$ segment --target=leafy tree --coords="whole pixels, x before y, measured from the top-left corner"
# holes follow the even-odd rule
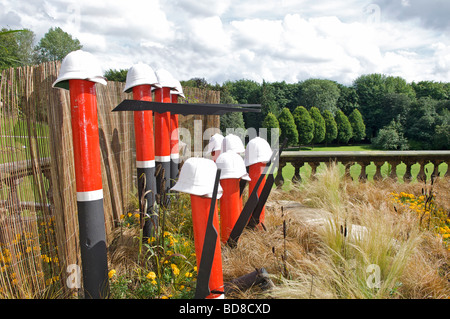
[[[274,128],[278,128],[280,131],[279,130],[279,135],[281,135],[281,133],[280,125],[276,117],[273,113],[269,112],[266,116],[262,124],[262,127],[267,129],[267,140],[270,144],[272,140],[271,129]]]
[[[312,141],[314,144],[321,143],[325,138],[326,128],[325,121],[319,109],[315,107],[310,107],[312,108],[308,111],[314,123],[314,137]]]
[[[236,101],[240,104],[260,104],[261,102],[262,92],[261,85],[255,81],[242,79],[234,82],[228,81],[223,84],[227,89]],[[243,115],[246,129],[251,127],[256,129],[260,128],[265,115],[261,113],[246,113]]]
[[[285,141],[284,140],[286,137],[288,141],[288,144],[293,145],[299,144],[298,143],[298,134],[296,125],[294,119],[293,115],[291,113],[288,108],[283,108],[280,114],[277,119],[278,119],[279,124],[281,133],[280,134],[281,141]]]
[[[109,81],[126,82],[126,78],[128,70],[127,69],[123,69],[117,70],[110,69],[106,71],[104,75],[107,80]]]
[[[435,100],[446,100],[450,99],[450,87],[449,83],[436,82],[432,81],[421,81],[417,83],[413,82],[411,85],[414,90],[418,99],[423,97],[427,97],[431,98]]]
[[[365,130],[365,126],[361,113],[356,109],[355,108],[349,116],[348,119],[351,125],[353,134],[352,139],[355,141],[360,141],[364,138],[366,133]]]
[[[337,139],[339,143],[348,143],[348,142],[353,135],[352,128],[350,123],[346,115],[340,110],[339,109],[336,113],[335,119],[337,126],[338,133],[337,135]]]
[[[386,102],[385,98],[386,94],[395,93],[404,95],[414,100],[415,94],[413,89],[405,80],[400,77],[387,76],[383,74],[369,74],[360,76],[354,81],[353,85],[358,95],[360,112],[363,116],[366,127],[366,134],[369,138],[375,136],[378,130],[397,117],[398,116],[390,111],[386,112]]]
[[[24,29],[14,34],[16,40],[17,46],[17,57],[20,62],[20,65],[29,65],[33,64],[34,60],[34,48],[35,36],[34,32],[28,29]]]
[[[337,109],[337,102],[339,98],[340,92],[339,88],[336,82],[330,80],[316,79],[308,79],[300,84],[300,105],[304,105],[308,109],[313,106],[317,107],[322,111],[326,109],[330,111],[333,115]]]
[[[298,140],[300,145],[304,145],[309,144],[313,140],[314,136],[314,123],[309,113],[304,106],[298,106],[292,114],[295,122],[298,134]]]
[[[279,115],[280,111],[281,111],[278,107],[277,103],[275,100],[274,88],[269,84],[267,82],[263,81],[262,88],[261,107],[261,111],[265,117],[269,112],[270,112],[274,114],[275,116]]]
[[[20,59],[18,55],[18,46],[15,35],[17,33],[21,30],[11,30],[4,28],[0,32],[0,69],[3,69],[20,65]]]
[[[338,131],[336,122],[333,116],[329,110],[324,110],[322,113],[325,123],[325,138],[324,140],[327,144],[333,142],[337,137]]]
[[[436,124],[439,124],[439,117],[435,108],[437,101],[427,97],[418,99],[416,102],[412,103],[406,119],[405,131],[405,135],[410,142],[411,149],[428,149],[431,147],[434,136]]]
[[[337,103],[338,107],[343,111],[345,115],[349,116],[353,110],[359,108],[359,102],[358,95],[354,87],[351,87],[345,86],[341,84],[337,84],[340,91],[340,94]]]
[[[404,137],[403,132],[402,126],[396,121],[392,119],[391,123],[379,130],[378,135],[372,139],[372,145],[376,148],[387,150],[408,150],[408,140]]]
[[[36,53],[36,62],[40,63],[44,62],[57,60],[61,60],[69,53],[76,50],[82,49],[82,45],[78,39],[74,38],[69,34],[58,27],[50,28],[44,36],[39,42],[35,49]]]
[[[240,128],[245,129],[245,125],[243,116],[243,112],[231,112],[220,116],[220,130],[225,134],[227,128]],[[220,102],[224,104],[237,104],[237,102],[229,93],[225,88],[224,90],[220,90]]]

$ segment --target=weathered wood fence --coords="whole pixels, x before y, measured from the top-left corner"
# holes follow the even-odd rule
[[[322,163],[329,164],[333,162],[344,164],[345,169],[345,174],[350,176],[350,170],[351,166],[358,164],[362,167],[358,179],[361,181],[367,180],[368,176],[367,169],[369,165],[375,166],[375,171],[372,178],[376,180],[382,178],[381,167],[387,163],[389,164],[387,175],[395,180],[398,180],[398,165],[405,164],[405,172],[402,176],[403,181],[408,182],[412,180],[412,165],[420,165],[416,178],[419,180],[425,180],[426,176],[425,168],[428,163],[433,164],[432,171],[428,175],[438,176],[438,170],[440,165],[444,163],[449,163],[450,159],[450,151],[338,151],[334,152],[310,151],[295,152],[287,151],[282,153],[279,163],[279,172],[289,163],[294,167],[293,181],[301,181],[300,169],[307,163],[311,168],[311,174],[314,175],[318,166]],[[284,182],[284,178],[282,174],[277,174],[275,180],[276,186],[281,186]],[[449,171],[447,170],[443,176]]]

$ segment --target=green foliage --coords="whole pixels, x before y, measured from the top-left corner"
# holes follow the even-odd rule
[[[325,138],[324,140],[326,143],[330,143],[334,141],[337,137],[338,131],[336,122],[333,116],[330,111],[326,110],[325,109],[322,113],[325,123]]]
[[[427,97],[418,99],[417,101],[411,104],[411,108],[407,115],[406,121],[407,125],[405,127],[405,135],[412,143],[412,148],[429,149],[431,146],[435,131],[435,128],[438,123],[438,115],[436,112],[436,101]]]
[[[358,95],[354,87],[348,87],[341,84],[338,84],[339,90],[340,90],[340,94],[337,103],[338,107],[343,111],[345,115],[349,116],[353,110],[358,108],[359,106],[359,100]]]
[[[424,97],[428,97],[437,100],[446,100],[450,99],[450,83],[446,83],[430,81],[421,81],[417,83],[413,82],[411,85],[414,90],[418,99]]]
[[[325,138],[326,128],[325,121],[319,109],[315,107],[310,107],[312,108],[308,111],[314,123],[314,137],[312,141],[314,143],[321,143]]]
[[[376,148],[387,150],[406,150],[409,148],[408,144],[408,140],[404,137],[401,125],[396,121],[392,120],[390,124],[383,128],[379,130],[378,135],[372,139],[372,145]]]
[[[308,111],[302,106],[297,106],[292,115],[294,119],[298,134],[298,140],[299,144],[304,145],[309,144],[313,140],[314,136],[314,123]]]
[[[365,126],[361,113],[356,109],[355,108],[349,116],[348,119],[351,125],[353,133],[352,137],[354,141],[361,141],[365,136]]]
[[[335,120],[337,125],[338,135],[337,133],[337,138],[338,142],[343,143],[347,143],[353,135],[352,127],[346,115],[340,110],[339,109],[336,113]]]
[[[19,32],[19,30],[10,30],[3,28],[0,32],[0,69],[3,69],[20,65],[20,61],[17,53],[18,49],[18,45],[15,37],[15,33]]]
[[[78,39],[72,37],[71,35],[64,31],[59,27],[51,28],[49,30],[39,42],[35,49],[36,53],[36,62],[40,63],[48,61],[61,60],[69,53],[73,51],[81,49],[83,47]]]
[[[283,108],[280,114],[277,119],[279,123],[280,129],[281,131],[280,136],[281,142],[282,140],[283,142],[286,137],[289,145],[294,145],[298,144],[298,135],[297,128],[295,123],[294,118],[288,108]]]
[[[307,108],[314,106],[318,107],[322,111],[326,109],[329,110],[333,115],[337,109],[337,102],[340,95],[340,91],[338,86],[336,82],[330,80],[316,79],[309,79],[301,83],[300,101],[300,105],[303,105]]]
[[[265,118],[262,124],[262,125],[263,128],[267,128],[267,140],[270,144],[272,140],[271,130],[272,128],[276,128],[280,129],[280,125],[276,117],[273,113],[269,112]],[[281,129],[279,132],[279,135],[281,135]]]
[[[128,70],[127,69],[123,69],[117,70],[110,69],[105,72],[104,77],[109,81],[126,82],[126,78]]]

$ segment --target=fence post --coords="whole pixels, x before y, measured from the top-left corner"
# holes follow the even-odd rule
[[[99,299],[109,296],[107,256],[105,225],[103,203],[103,193],[101,171],[101,158],[99,140],[97,109],[97,101],[95,84],[100,83],[106,85],[106,81],[101,77],[101,71],[92,55],[84,51],[78,50],[68,54],[62,62],[58,79],[54,82],[53,87],[69,89],[70,93],[71,114],[76,182],[80,246],[81,252],[83,279],[85,298]]]

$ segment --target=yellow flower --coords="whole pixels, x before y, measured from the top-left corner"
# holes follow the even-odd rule
[[[128,214],[128,217],[131,217],[133,215],[130,211]]]
[[[110,279],[116,274],[116,270],[113,269],[108,272],[108,276]]]
[[[140,216],[140,214],[139,213],[135,213],[134,217],[135,215],[135,218],[139,218]]]
[[[192,273],[188,272],[186,272],[185,275],[186,278],[188,278],[192,277]]]
[[[154,272],[150,272],[146,275],[146,279],[147,278],[153,281],[154,281],[155,277],[156,279],[156,274]]]
[[[123,214],[120,215],[120,220],[123,220],[125,217],[125,215]]]
[[[153,281],[152,279],[151,284],[156,285],[157,283],[154,279]]]
[[[177,275],[175,276],[179,275],[179,271],[180,272],[178,268],[175,264],[171,264],[172,272],[173,270],[174,275]]]

